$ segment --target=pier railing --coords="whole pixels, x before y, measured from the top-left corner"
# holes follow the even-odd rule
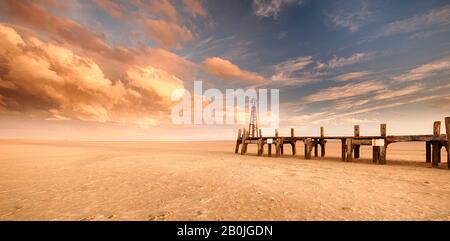
[[[260,131],[258,137],[251,137],[246,129],[239,129],[235,149],[235,153],[246,154],[248,145],[253,144],[257,145],[257,154],[261,157],[264,153],[264,146],[268,145],[268,156],[272,156],[272,146],[274,146],[275,152],[275,156],[279,157],[284,154],[284,145],[291,145],[293,155],[297,155],[296,146],[297,141],[303,142],[304,146],[304,159],[311,159],[313,151],[316,158],[319,154],[319,146],[321,157],[325,157],[327,140],[341,140],[341,157],[343,161],[349,162],[360,157],[360,145],[367,145],[372,146],[372,159],[374,163],[381,164],[386,164],[386,155],[389,144],[399,142],[412,142],[416,141],[425,142],[425,146],[426,154],[425,159],[426,163],[431,163],[431,167],[437,167],[441,161],[441,151],[443,147],[447,149],[447,160],[448,168],[450,169],[449,139],[450,137],[450,117],[445,117],[445,126],[446,134],[440,134],[441,125],[441,121],[435,121],[433,125],[433,134],[427,135],[387,135],[387,131],[386,124],[380,124],[380,135],[372,136],[361,136],[359,125],[354,126],[354,136],[325,136],[324,127],[320,127],[320,136],[296,136],[292,127],[290,136],[279,136],[277,129],[274,136],[262,136]]]

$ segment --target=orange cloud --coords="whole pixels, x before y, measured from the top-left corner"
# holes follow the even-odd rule
[[[352,72],[340,75],[336,77],[336,80],[339,81],[344,81],[357,80],[361,78],[367,77],[370,73],[366,71],[360,71],[356,72]]]
[[[130,69],[127,73],[130,85],[149,92],[158,94],[163,98],[170,97],[173,91],[183,86],[183,81],[172,75],[162,70],[156,68],[150,67],[144,68],[136,68]]]
[[[194,17],[200,16],[201,17],[207,17],[208,15],[208,13],[199,0],[184,0],[182,1],[184,5],[186,10]]]
[[[239,80],[247,82],[265,82],[265,78],[255,72],[251,72],[240,69],[238,66],[225,59],[217,57],[212,57],[204,60],[203,65],[203,70],[213,76],[220,79],[235,80]]]
[[[69,19],[51,13],[42,7],[26,0],[20,1],[6,0],[6,14],[15,19],[24,25],[31,28],[28,32],[39,31],[44,33],[52,40],[62,43],[73,51],[84,56],[91,58],[101,67],[107,77],[114,80],[119,79],[126,70],[132,66],[145,66],[150,65],[164,70],[175,75],[179,78],[186,79],[191,79],[195,75],[196,67],[193,63],[171,52],[161,49],[142,46],[137,48],[111,47],[102,36],[95,33],[83,26]],[[189,30],[179,27],[182,37],[189,39],[192,35]],[[172,44],[176,44],[177,40],[173,40]],[[168,35],[170,40],[171,33],[170,30]],[[119,10],[118,6],[113,9]],[[173,38],[178,37],[175,33]]]
[[[122,53],[122,57],[127,57],[125,52],[120,49],[111,49],[105,42],[101,36],[91,31],[69,19],[58,16],[50,13],[43,8],[26,0],[21,1],[7,0],[5,1],[7,10],[6,13],[20,22],[36,30],[40,30],[46,32],[52,37],[66,42],[73,45],[81,47],[88,50],[106,53],[112,56],[117,56]]]
[[[184,26],[181,26],[175,23],[169,22],[162,20],[148,19],[144,21],[147,28],[149,34],[152,38],[156,40],[159,45],[165,48],[170,48],[174,47],[177,48],[181,48],[180,42],[185,41],[189,41],[193,39],[193,35],[189,29]]]
[[[135,19],[141,20],[145,18],[138,11],[134,11],[130,18],[130,12],[127,8],[127,4],[128,4],[138,9],[151,15],[163,18],[175,22],[179,22],[179,16],[177,11],[175,7],[170,0],[154,0],[146,2],[145,3],[141,0],[132,0],[127,2],[123,1],[118,1],[118,2],[107,0],[94,0],[94,3],[99,7],[112,16],[116,18],[128,21],[137,20]]]
[[[116,2],[108,0],[94,0],[94,3],[102,9],[108,13],[112,16],[121,19],[126,19],[126,16],[123,11],[121,6]]]
[[[34,37],[25,39],[16,32],[13,28],[0,24],[0,84],[1,108],[3,112],[8,111],[42,116],[50,120],[69,120],[73,119],[99,122],[132,123],[144,127],[168,120],[168,116],[172,103],[170,98],[172,90],[183,87],[183,81],[164,70],[151,66],[138,67],[134,66],[127,69],[124,81],[113,81],[105,76],[100,66],[92,59],[78,55],[68,48],[51,43],[45,43]]]
[[[178,22],[179,18],[178,13],[176,9],[170,0],[153,0],[148,3],[148,7],[147,8],[151,13],[160,17],[164,17],[174,22]]]

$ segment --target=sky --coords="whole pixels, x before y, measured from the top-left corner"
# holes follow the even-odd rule
[[[203,88],[232,89],[243,88],[280,89],[280,133],[288,135],[292,126],[298,135],[318,135],[320,126],[325,126],[325,135],[351,135],[355,124],[360,125],[362,135],[379,134],[379,123],[387,123],[388,134],[431,134],[433,121],[441,121],[450,114],[450,1],[434,0],[424,1],[402,0],[233,0],[226,1],[200,0],[132,0],[128,1],[84,0],[57,1],[53,0],[0,0],[0,138],[111,140],[210,140],[235,139],[240,125],[175,125],[170,118],[172,107],[178,103],[171,98],[172,91],[181,88],[192,89],[193,81],[203,81]]]

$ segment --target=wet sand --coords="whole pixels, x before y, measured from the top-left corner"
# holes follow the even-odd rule
[[[243,156],[234,154],[234,142],[110,142],[3,140],[0,144],[0,220],[450,220],[450,170],[446,169],[447,164],[445,148],[440,169],[432,169],[425,161],[425,143],[392,144],[388,147],[388,165],[375,165],[371,163],[371,152],[369,147],[362,147],[360,160],[349,163],[340,161],[340,143],[327,142],[327,159],[303,160],[303,146],[298,142],[298,156],[290,156],[290,148],[286,146],[285,156],[280,158],[256,157],[256,147],[249,146],[248,155]]]

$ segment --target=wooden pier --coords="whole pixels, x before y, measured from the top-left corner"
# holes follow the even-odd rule
[[[445,117],[445,126],[446,134],[440,134],[441,125],[441,121],[435,121],[433,127],[433,134],[429,135],[387,135],[387,128],[386,124],[380,124],[380,135],[374,136],[361,136],[359,125],[354,126],[354,136],[325,136],[324,127],[320,127],[320,136],[295,136],[293,127],[289,136],[279,136],[278,131],[275,131],[275,136],[267,136],[263,137],[260,129],[258,137],[251,137],[246,129],[239,129],[235,149],[235,153],[246,154],[248,144],[257,144],[257,156],[263,156],[265,144],[268,148],[268,156],[272,156],[272,145],[274,148],[274,153],[276,157],[284,155],[284,145],[291,145],[293,155],[297,155],[296,146],[297,141],[303,142],[304,146],[304,155],[305,159],[311,159],[313,150],[316,158],[319,154],[319,145],[320,147],[320,156],[325,158],[327,140],[341,140],[341,157],[343,161],[349,162],[360,157],[360,145],[368,145],[372,146],[372,159],[374,163],[381,164],[386,164],[386,155],[389,144],[399,142],[412,142],[416,141],[425,142],[426,152],[425,161],[436,169],[441,161],[441,151],[444,146],[447,152],[447,160],[448,168],[450,169],[449,139],[450,137],[450,117]]]

